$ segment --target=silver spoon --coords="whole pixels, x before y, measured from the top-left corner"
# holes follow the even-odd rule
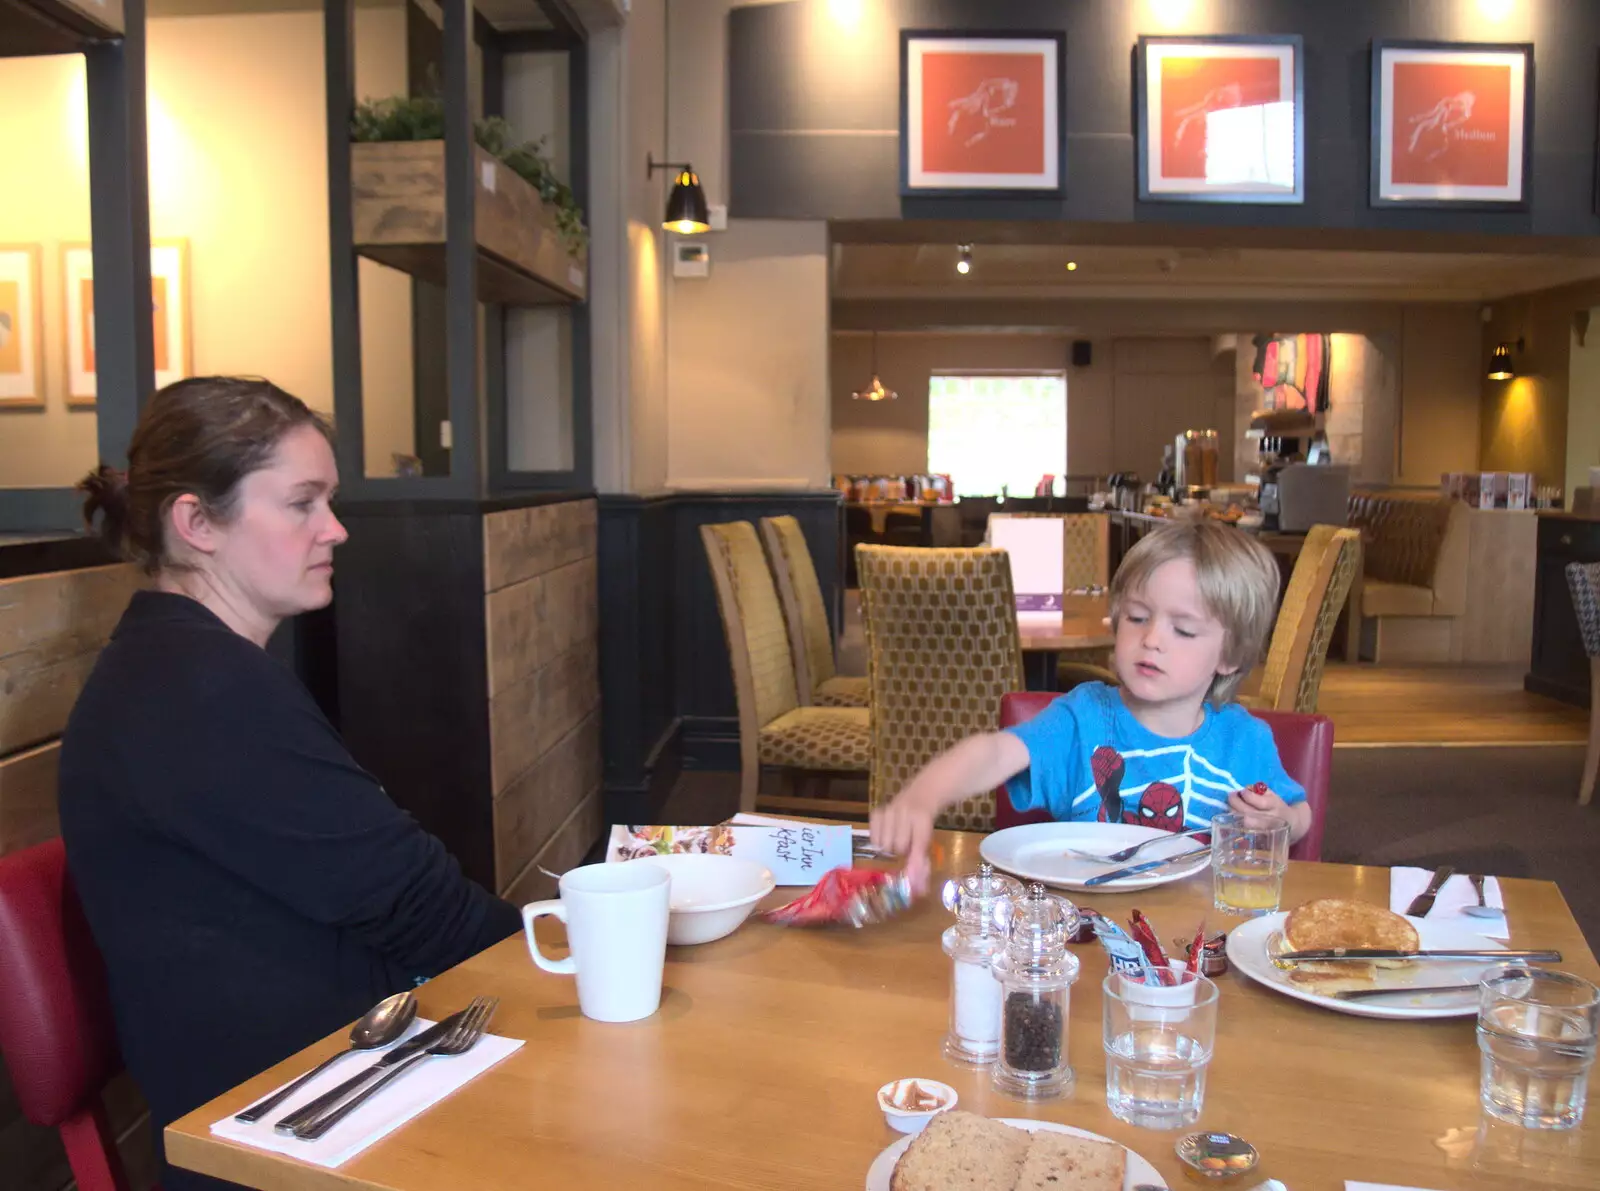
[[[1503,911],[1487,905],[1485,897],[1485,878],[1481,875],[1473,874],[1468,877],[1477,895],[1478,905],[1464,907],[1462,913],[1468,916],[1485,919],[1502,917]]]
[[[236,1115],[234,1119],[243,1123],[253,1123],[259,1120],[312,1078],[342,1058],[358,1051],[374,1049],[386,1045],[397,1038],[410,1026],[418,1011],[414,992],[407,991],[392,995],[377,1004],[355,1023],[350,1032],[351,1047],[333,1055],[285,1087]]]

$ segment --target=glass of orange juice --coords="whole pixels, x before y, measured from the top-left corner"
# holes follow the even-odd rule
[[[1228,913],[1252,917],[1274,912],[1279,908],[1283,878],[1288,861],[1289,825],[1285,821],[1231,813],[1217,814],[1211,819],[1213,891],[1214,908]]]

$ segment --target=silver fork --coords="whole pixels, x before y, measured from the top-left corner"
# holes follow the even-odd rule
[[[1074,848],[1066,848],[1067,853],[1076,857],[1094,862],[1112,864],[1121,863],[1130,859],[1146,848],[1165,841],[1194,837],[1210,833],[1211,828],[1207,827],[1176,833],[1167,833],[1138,843],[1109,854],[1094,853]]]
[[[376,1081],[343,1103],[294,1128],[293,1135],[302,1140],[315,1140],[323,1136],[333,1127],[384,1087],[408,1070],[433,1056],[454,1057],[470,1051],[482,1038],[498,1006],[498,998],[480,997],[474,999],[461,1021],[432,1046],[395,1065]]]

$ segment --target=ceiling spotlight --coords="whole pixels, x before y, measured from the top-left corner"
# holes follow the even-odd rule
[[[959,246],[959,257],[956,267],[958,274],[965,275],[971,272],[972,266],[972,247],[969,243]]]
[[[1077,262],[1069,260],[1066,264],[1066,271],[1071,272],[1076,271],[1078,267]]]

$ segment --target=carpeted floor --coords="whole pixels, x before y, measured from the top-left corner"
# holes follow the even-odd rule
[[[1584,808],[1575,804],[1584,751],[1578,746],[1493,747],[1422,747],[1337,748],[1323,858],[1331,862],[1435,867],[1448,862],[1463,872],[1553,880],[1560,888],[1592,948],[1600,952],[1600,800]],[[737,809],[737,774],[685,772],[663,810],[663,823],[715,822]],[[832,797],[850,797],[859,783],[839,782]]]
[[[1336,749],[1324,852],[1325,861],[1383,865],[1454,865],[1459,871],[1548,880],[1557,883],[1593,950],[1600,950],[1600,802],[1580,808],[1575,800],[1585,750],[1570,746],[1533,747],[1405,747]]]

